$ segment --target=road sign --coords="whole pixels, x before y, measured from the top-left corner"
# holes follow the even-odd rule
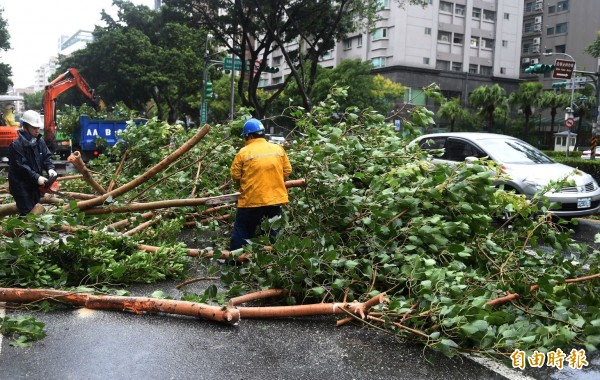
[[[202,102],[201,106],[200,119],[200,124],[203,126],[207,121],[207,106],[206,102]]]
[[[575,67],[576,62],[567,60],[556,59],[555,62],[552,78],[557,79],[571,79],[573,71]]]
[[[570,118],[565,119],[565,126],[567,129],[571,129],[574,126],[575,122],[573,118],[569,117]]]
[[[232,70],[232,58],[230,57],[225,57],[224,60],[224,70]],[[234,69],[239,71],[240,69],[241,71],[241,61],[239,58],[235,58],[234,63]]]

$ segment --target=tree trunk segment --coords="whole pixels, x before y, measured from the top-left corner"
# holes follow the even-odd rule
[[[366,302],[338,303],[323,303],[308,305],[261,307],[237,307],[230,305],[223,307],[192,302],[144,297],[135,297],[96,295],[89,294],[47,289],[0,288],[0,302],[27,303],[49,300],[84,307],[91,309],[106,310],[131,311],[137,314],[148,313],[164,313],[191,316],[235,325],[241,318],[273,318],[324,315],[349,314],[364,320],[370,308],[387,301],[383,293],[374,297]],[[264,291],[256,297],[249,295],[248,299],[254,299],[265,298]],[[279,289],[270,291],[275,295],[285,293]]]
[[[95,206],[102,204],[109,198],[115,198],[127,192],[152,178],[154,176],[180,157],[194,146],[209,132],[210,126],[206,123],[194,136],[168,156],[166,157],[156,165],[137,178],[109,192],[90,200],[78,202],[77,207],[82,210],[88,209]]]
[[[75,151],[68,157],[68,161],[73,164],[73,165],[78,172],[82,174],[83,178],[97,193],[102,194],[106,193],[106,190],[99,184],[94,180],[82,159],[79,151]]]

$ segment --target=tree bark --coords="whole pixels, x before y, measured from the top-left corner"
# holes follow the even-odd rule
[[[81,157],[80,151],[75,151],[68,157],[68,161],[73,164],[73,165],[78,172],[82,174],[83,178],[97,193],[102,194],[106,193],[106,190],[98,183],[94,180],[91,174],[87,168]]]

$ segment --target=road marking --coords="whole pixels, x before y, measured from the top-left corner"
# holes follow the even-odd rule
[[[535,378],[526,375],[514,369],[507,367],[501,363],[485,357],[478,355],[471,354],[467,354],[463,353],[462,355],[467,358],[510,380],[535,380]]]

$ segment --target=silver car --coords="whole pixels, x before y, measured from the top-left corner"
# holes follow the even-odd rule
[[[433,161],[448,163],[465,161],[469,162],[478,158],[488,157],[501,165],[502,170],[509,178],[504,184],[505,190],[513,190],[530,198],[551,181],[558,181],[566,179],[573,181],[574,186],[563,186],[559,192],[551,191],[543,195],[551,201],[561,204],[560,208],[550,211],[555,215],[563,217],[579,217],[594,214],[600,209],[600,188],[592,176],[563,164],[557,163],[540,151],[522,140],[509,136],[487,133],[456,132],[423,135],[414,140],[411,144],[418,144],[423,150],[444,149],[442,156],[436,157]]]

